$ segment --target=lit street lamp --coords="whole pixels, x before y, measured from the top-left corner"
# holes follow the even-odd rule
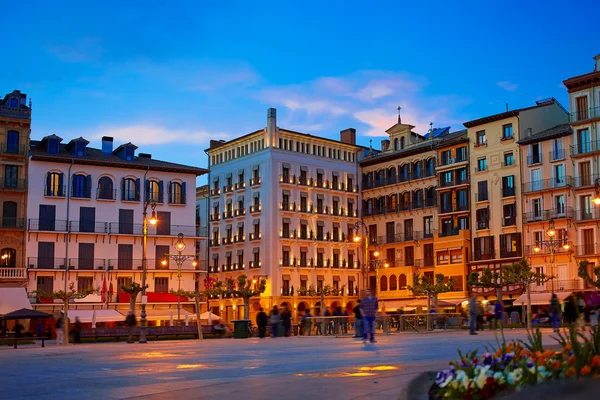
[[[182,253],[186,246],[184,241],[184,237],[183,233],[179,233],[177,242],[175,244],[175,249],[177,250],[177,254],[165,254],[164,257],[173,259],[177,265],[178,271],[177,309],[178,316],[177,321],[179,325],[181,320],[180,307],[180,302],[181,280],[181,269],[183,264],[186,260],[190,259],[195,259],[196,255],[187,255]],[[164,266],[166,266],[168,262],[167,259],[163,259],[160,263]],[[197,265],[197,261],[193,260],[193,264],[194,268]]]
[[[379,247],[374,251],[373,255],[375,259],[370,261],[371,266],[372,265],[375,270],[376,274],[376,294],[379,295],[380,286],[379,285],[379,281],[380,277],[379,275],[379,271],[381,267],[388,268],[389,264],[386,259],[379,259],[380,253],[380,249]]]
[[[541,247],[545,246],[549,250],[550,254],[550,263],[552,278],[552,293],[556,292],[555,291],[555,284],[554,286],[555,278],[554,274],[555,252],[561,247],[567,251],[570,249],[570,245],[568,242],[568,238],[559,239],[555,239],[556,234],[557,232],[554,226],[554,221],[551,219],[549,222],[549,227],[545,232],[549,239],[547,240],[543,240],[537,243],[533,250],[535,253],[539,253],[541,251]]]
[[[141,309],[141,325],[140,330],[139,343],[146,343],[146,305],[147,301],[146,296],[146,292],[147,284],[146,286],[147,264],[147,235],[148,231],[147,224],[149,221],[151,225],[156,225],[158,221],[155,210],[156,206],[156,201],[153,199],[149,199],[144,202],[143,215],[143,230],[142,267],[141,302],[142,300]],[[147,218],[147,209],[149,205],[152,211],[150,219]]]

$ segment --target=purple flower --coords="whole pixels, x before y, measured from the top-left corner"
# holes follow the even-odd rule
[[[532,368],[535,364],[534,362],[530,361],[527,363],[527,367],[530,368]]]

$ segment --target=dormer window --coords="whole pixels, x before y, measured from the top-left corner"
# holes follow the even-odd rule
[[[59,140],[55,138],[50,138],[48,141],[48,153],[51,154],[58,154],[59,150]]]
[[[11,98],[10,99],[9,107],[12,108],[19,108],[19,102],[18,98],[13,98],[15,97]]]
[[[133,161],[134,155],[134,150],[133,146],[127,146],[125,150],[125,157],[126,161]]]
[[[86,153],[86,142],[81,140],[80,140],[75,143],[74,154],[75,155],[79,157],[85,157]]]
[[[405,137],[401,137],[400,142],[400,149],[404,149],[405,147]]]

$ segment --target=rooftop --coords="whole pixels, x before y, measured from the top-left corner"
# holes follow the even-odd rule
[[[556,99],[552,98],[541,100],[542,101],[537,101],[535,106],[526,107],[518,109],[512,110],[497,114],[492,115],[466,122],[463,125],[468,128],[470,128],[489,123],[506,119],[511,117],[518,116],[521,112],[534,109],[551,105],[556,103],[559,104]]]
[[[556,126],[537,133],[531,135],[522,139],[517,142],[519,144],[529,144],[538,142],[569,135],[573,133],[569,123],[561,124]]]

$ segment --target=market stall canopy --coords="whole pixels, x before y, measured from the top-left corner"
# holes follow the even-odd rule
[[[221,318],[217,315],[211,312],[205,312],[200,315],[200,319],[203,320],[208,320],[209,318],[209,314],[211,320],[220,320]]]
[[[25,309],[32,310],[31,304],[27,296],[26,288],[0,288],[0,316],[7,314],[16,310]]]
[[[531,305],[545,305],[549,306],[551,302],[552,293],[531,293]],[[514,306],[525,305],[527,304],[527,294],[525,293],[518,297],[513,303]],[[562,301],[572,294],[571,292],[557,292],[556,294],[559,301],[563,302]]]
[[[117,311],[110,309],[99,309],[97,310],[69,310],[68,313],[69,321],[74,322],[77,316],[82,323],[91,323],[95,311],[95,322],[117,322],[125,320],[125,316]]]
[[[2,318],[8,320],[32,319],[33,318],[49,318],[53,315],[42,312],[35,310],[24,308],[21,309],[17,310],[4,315]]]

